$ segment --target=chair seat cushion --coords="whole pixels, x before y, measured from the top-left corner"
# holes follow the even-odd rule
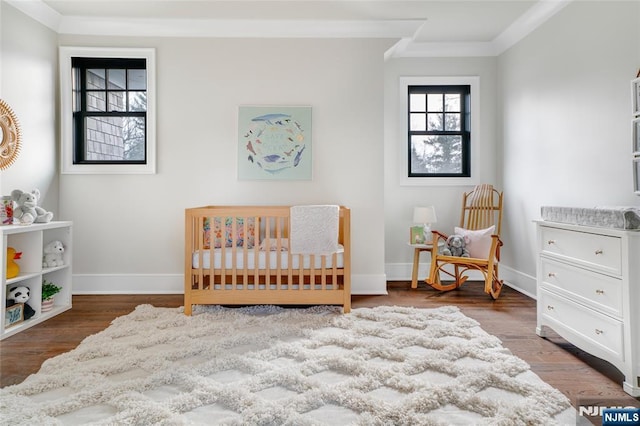
[[[466,247],[469,252],[470,257],[474,258],[487,259],[489,256],[489,252],[491,247],[492,241],[491,235],[495,233],[495,225],[488,228],[479,230],[469,230],[464,228],[456,227],[454,229],[454,233],[465,237],[466,243]]]

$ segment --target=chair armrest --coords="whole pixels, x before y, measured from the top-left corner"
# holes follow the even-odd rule
[[[497,241],[495,252],[495,254],[496,260],[500,261],[500,249],[503,245],[503,243],[499,236],[495,234],[494,233],[491,237],[495,240]]]

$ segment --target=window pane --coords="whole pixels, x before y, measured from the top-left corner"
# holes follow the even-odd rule
[[[427,136],[412,136],[411,141],[411,153],[410,172],[420,174],[455,173],[462,173],[462,140],[460,136],[425,135]]]
[[[87,89],[106,89],[105,80],[105,69],[87,69],[86,76],[86,81]]]
[[[132,69],[128,71],[128,90],[146,90],[146,70],[138,69]]]
[[[141,117],[87,117],[85,121],[85,133],[86,137],[85,154],[85,159],[89,161],[141,161],[145,159],[145,119]]]
[[[106,104],[106,96],[105,92],[99,91],[86,92],[87,111],[97,111],[104,112]]]
[[[123,117],[124,131],[124,152],[125,160],[132,161],[141,161],[145,160],[145,144],[146,122],[145,117]]]
[[[87,117],[85,123],[85,133],[86,137],[85,154],[85,159],[102,161],[107,160],[122,160],[124,156],[124,145],[122,119],[119,117]]]
[[[443,111],[443,94],[429,94],[427,95],[428,101],[427,99],[428,105],[428,111],[433,112],[438,112]]]
[[[108,109],[109,112],[117,111],[118,112],[122,112],[126,110],[125,97],[126,92],[120,91],[115,92],[108,92],[108,98],[109,102]]]
[[[122,69],[108,69],[108,89],[115,90],[126,90],[125,78],[126,70]]]
[[[413,112],[425,112],[426,110],[426,96],[423,94],[411,94],[409,98],[410,100],[410,111]]]
[[[461,125],[460,114],[445,114],[445,130],[450,131],[460,131],[461,129]]]
[[[441,114],[430,114],[432,113],[428,114],[428,126],[427,130],[430,131],[439,131],[443,130],[443,115]]]
[[[129,111],[136,112],[143,112],[147,110],[147,96],[146,92],[128,92],[129,100]]]
[[[426,114],[422,113],[418,113],[420,114],[410,114],[410,130],[413,131],[422,131],[426,130]]]
[[[460,95],[458,94],[446,94],[445,97],[445,110],[448,112],[460,112]]]

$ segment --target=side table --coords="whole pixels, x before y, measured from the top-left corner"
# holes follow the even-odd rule
[[[417,244],[407,243],[410,247],[414,248],[413,268],[412,273],[412,277],[411,288],[417,288],[417,279],[420,260],[420,253],[424,251],[431,252],[433,244]],[[438,245],[440,247],[444,246],[444,242],[440,241],[439,240]]]

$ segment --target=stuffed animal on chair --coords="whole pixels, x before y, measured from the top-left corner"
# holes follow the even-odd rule
[[[453,234],[448,237],[446,243],[446,247],[442,250],[442,254],[446,256],[471,257],[466,247],[466,237],[457,234]]]
[[[53,213],[45,210],[37,205],[40,198],[40,193],[38,189],[34,189],[29,193],[18,190],[13,190],[11,194],[11,199],[18,205],[13,209],[14,218],[19,220],[20,224],[27,225],[34,223],[46,223],[51,221],[53,217]]]

